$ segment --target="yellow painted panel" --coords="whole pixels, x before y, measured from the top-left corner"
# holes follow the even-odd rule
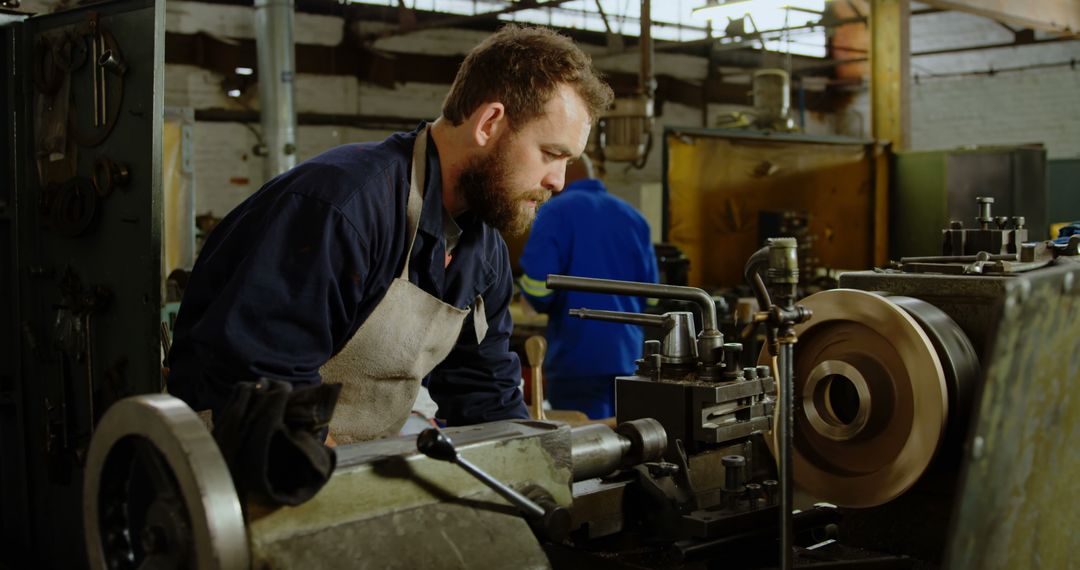
[[[877,145],[827,143],[807,141],[762,140],[722,136],[693,136],[672,132],[668,139],[669,226],[668,240],[682,249],[691,261],[689,277],[690,285],[709,288],[734,286],[742,282],[742,269],[748,257],[760,246],[758,220],[761,211],[793,210],[810,212],[809,232],[817,237],[815,253],[823,266],[836,269],[865,269],[884,261],[884,218],[887,161]]]
[[[181,225],[182,216],[174,215],[181,209],[182,191],[181,160],[182,156],[181,137],[181,122],[166,120],[163,124],[163,155],[162,159],[163,175],[163,195],[165,216],[163,222],[163,253],[162,264],[165,275],[179,266],[181,255]]]

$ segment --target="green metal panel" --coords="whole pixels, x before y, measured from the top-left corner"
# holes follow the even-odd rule
[[[897,259],[906,256],[941,254],[941,234],[936,231],[922,231],[931,228],[946,229],[952,220],[962,221],[966,227],[973,227],[977,213],[976,196],[994,197],[993,216],[1025,216],[1031,239],[1045,239],[1048,235],[1048,208],[1045,149],[1039,146],[1002,146],[926,151],[903,151],[896,154],[893,183],[890,199],[890,258]]]
[[[1080,263],[1061,260],[1062,265],[1013,276],[961,276],[859,272],[842,275],[840,286],[917,297],[942,309],[956,321],[975,346],[983,372],[976,393],[969,432],[960,457],[940,457],[955,450],[939,450],[938,463],[961,465],[960,472],[941,468],[930,507],[943,501],[950,505],[949,531],[940,535],[947,549],[944,567],[961,569],[1074,568],[1075,553],[1080,551],[1080,533],[1076,533],[1076,504],[1080,504],[1080,455],[1075,448],[1080,439],[1080,399],[1075,392],[1080,375]],[[896,519],[915,516],[926,526],[943,527],[945,512],[933,517],[925,503],[915,513],[893,512],[886,528],[894,528]]]
[[[1048,161],[1047,168],[1049,213],[1048,222],[1052,224],[1080,220],[1080,159],[1055,159]]]
[[[1008,281],[1000,320],[986,367],[986,375],[968,442],[958,504],[954,507],[953,525],[947,559],[949,568],[1074,568],[1080,547],[1076,507],[1080,502],[1080,456],[1076,446],[1080,439],[1080,400],[1076,388],[1080,373],[1080,351],[1076,350],[1080,332],[1080,266],[1067,266],[1032,272]]]
[[[895,155],[893,173],[893,186],[890,196],[889,218],[890,238],[890,258],[895,259],[905,256],[936,254],[941,251],[941,239],[936,231],[910,231],[914,228],[948,228],[947,197],[944,185],[945,175],[945,156],[939,152],[902,152]]]

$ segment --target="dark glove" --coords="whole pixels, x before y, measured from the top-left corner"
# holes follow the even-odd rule
[[[254,500],[271,506],[286,505],[294,506],[309,500],[328,480],[336,464],[336,453],[322,443],[340,391],[340,385],[327,384],[293,390],[291,384],[281,381],[263,379],[255,383],[243,382],[236,384],[229,402],[214,420],[213,434],[225,458],[242,501]]]

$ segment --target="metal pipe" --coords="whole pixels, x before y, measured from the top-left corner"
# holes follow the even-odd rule
[[[296,165],[296,115],[294,99],[295,52],[293,33],[294,25],[294,8],[292,0],[255,0],[255,24],[258,70],[258,86],[263,137],[268,152],[264,159],[264,177],[268,180]]]
[[[796,338],[793,326],[795,322],[799,322],[801,313],[794,304],[799,276],[797,253],[797,241],[793,238],[773,238],[768,241],[769,265],[767,272],[774,307],[770,307],[770,314],[779,315],[779,321],[770,323],[776,330],[775,337],[777,344],[777,379],[780,398],[777,408],[777,441],[779,449],[780,507],[780,570],[790,570],[793,566],[793,528],[792,524],[793,498],[793,461],[794,405],[794,345]]]
[[[770,294],[764,282],[761,277],[761,273],[766,273],[769,263],[769,247],[765,246],[760,249],[750,256],[744,268],[744,277],[747,283],[751,288],[758,303],[760,310],[764,311],[768,310],[772,303]]]
[[[520,3],[496,10],[487,11],[471,15],[451,16],[417,23],[411,26],[401,26],[387,31],[365,34],[359,38],[363,41],[369,41],[399,36],[432,29],[461,27],[474,22],[489,20],[495,20],[500,16],[524,10],[538,10],[555,8],[572,0],[549,0],[545,2],[530,2]]]
[[[552,274],[547,276],[546,287],[555,290],[572,290],[584,292],[602,293],[682,300],[695,302],[702,309],[702,323],[705,331],[718,331],[715,304],[711,296],[703,290],[698,288],[658,284],[642,283],[579,277]]]
[[[780,570],[791,570],[793,561],[793,530],[792,523],[793,501],[793,439],[794,421],[793,402],[794,396],[793,375],[794,345],[789,342],[780,342],[778,363],[780,376],[778,379],[781,396],[779,403],[779,425],[778,437],[780,445],[780,462],[779,466],[780,490]]]
[[[642,0],[640,10],[641,17],[640,22],[640,33],[639,38],[641,54],[641,61],[639,79],[639,94],[652,98],[655,90],[653,75],[653,44],[651,34],[651,0]]]
[[[619,312],[615,311],[598,310],[583,308],[578,309],[572,309],[568,311],[568,315],[586,319],[600,320],[617,323],[669,328],[673,320],[670,316]]]
[[[980,259],[975,255],[941,256],[925,256],[903,257],[899,260],[901,264],[912,263],[970,263],[978,261],[1015,261],[1019,258],[1017,254],[991,254],[984,259]]]

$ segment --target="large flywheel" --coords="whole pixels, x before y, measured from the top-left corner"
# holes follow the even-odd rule
[[[145,395],[123,399],[109,408],[96,429],[89,451],[84,484],[84,521],[90,568],[129,569],[207,569],[248,568],[249,546],[241,507],[226,464],[214,440],[199,417],[179,399],[164,395]]]
[[[795,436],[794,474],[797,485],[818,499],[849,507],[869,507],[887,502],[910,488],[926,470],[943,440],[950,416],[959,416],[966,410],[968,394],[978,372],[977,359],[966,336],[946,314],[930,304],[909,297],[892,297],[856,290],[839,289],[817,293],[799,302],[814,312],[811,320],[795,327],[799,338],[794,352]]]

